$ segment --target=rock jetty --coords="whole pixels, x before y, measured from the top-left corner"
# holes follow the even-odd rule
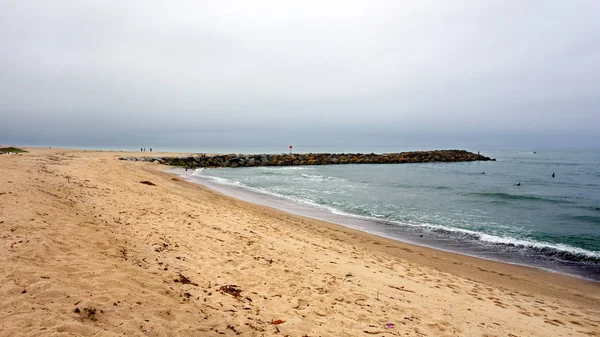
[[[422,151],[395,153],[379,154],[341,153],[342,154],[320,153],[292,154],[254,154],[250,155],[236,154],[214,155],[204,154],[182,157],[122,157],[120,160],[154,162],[174,166],[191,168],[244,167],[267,166],[314,165],[364,164],[390,164],[413,163],[446,162],[496,161],[495,159],[462,150],[438,150],[436,151]]]

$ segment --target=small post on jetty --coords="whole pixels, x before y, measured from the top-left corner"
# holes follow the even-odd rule
[[[292,147],[293,149],[292,145],[289,145],[290,154],[289,161],[289,165],[292,165]]]

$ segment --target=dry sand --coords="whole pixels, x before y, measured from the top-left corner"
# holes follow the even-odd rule
[[[94,335],[203,336],[229,335],[332,336],[600,336],[600,284],[529,268],[487,261],[400,243],[338,226],[239,201],[191,183],[176,180],[157,164],[117,161],[121,153],[51,149],[31,149],[28,155],[0,155],[0,336]],[[148,180],[157,186],[139,183]]]

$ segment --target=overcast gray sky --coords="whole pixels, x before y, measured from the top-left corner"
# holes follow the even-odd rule
[[[600,147],[600,69],[600,0],[464,1],[460,0],[350,1],[192,1],[0,0],[0,144],[97,145],[132,145],[230,144],[393,145],[445,147]]]

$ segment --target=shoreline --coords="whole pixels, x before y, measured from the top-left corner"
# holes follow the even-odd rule
[[[600,287],[597,283],[564,275],[407,244],[333,224],[242,201],[165,173],[162,164],[119,162],[120,152],[92,152],[50,149],[34,149],[26,155],[0,157],[0,239],[7,253],[0,255],[0,305],[3,309],[0,336],[61,334],[68,335],[233,335],[350,336],[369,334],[423,336],[600,336]]]
[[[427,248],[502,263],[532,268],[577,278],[593,282],[600,283],[600,279],[597,274],[587,274],[580,268],[576,268],[567,264],[559,264],[555,261],[539,259],[542,257],[516,256],[511,252],[504,251],[493,245],[484,245],[479,242],[462,241],[455,239],[450,240],[419,231],[411,231],[379,219],[372,219],[350,214],[336,213],[329,209],[318,206],[320,205],[305,204],[282,196],[270,194],[260,190],[243,186],[213,181],[210,176],[200,174],[188,173],[182,169],[170,167],[165,170],[193,183],[198,184],[227,196],[254,204],[273,208],[288,213],[331,223],[364,232],[372,235]]]

